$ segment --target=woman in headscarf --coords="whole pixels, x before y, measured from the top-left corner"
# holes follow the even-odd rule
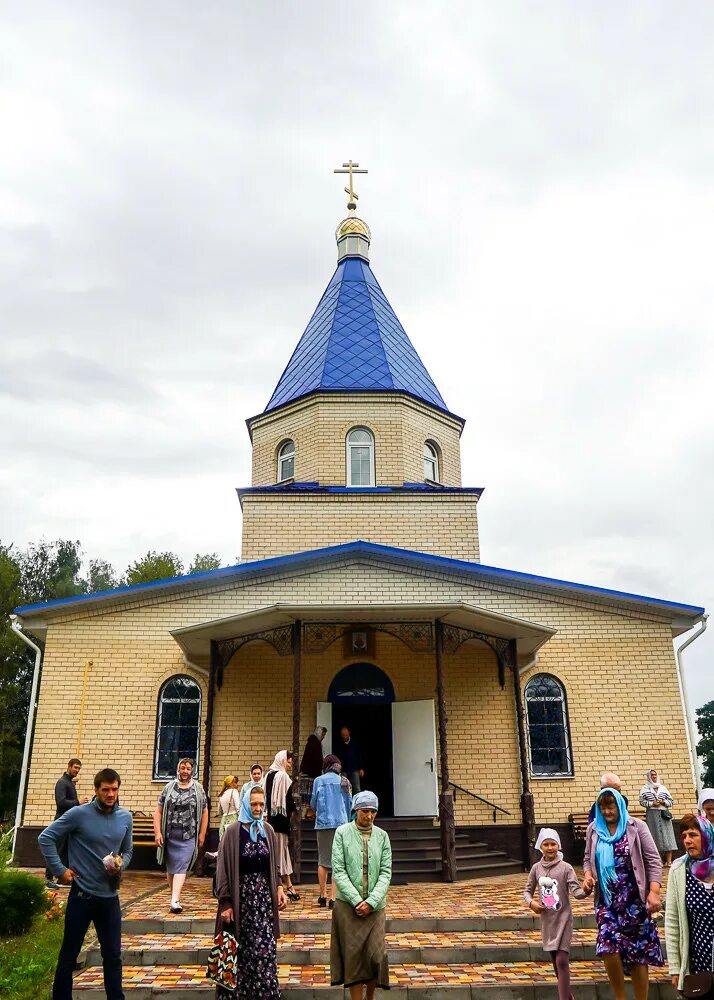
[[[310,805],[315,815],[315,826],[318,850],[318,873],[319,887],[318,905],[324,908],[327,904],[327,882],[329,873],[332,869],[332,849],[335,831],[341,825],[349,822],[351,809],[351,792],[349,780],[341,774],[342,766],[337,755],[327,755],[323,762],[323,773],[314,780]],[[335,886],[333,878],[330,909],[334,908]]]
[[[288,898],[293,902],[301,899],[293,886],[291,878],[293,868],[289,851],[289,839],[291,816],[295,809],[295,803],[291,789],[292,781],[288,772],[292,764],[293,754],[285,749],[278,752],[266,776],[265,784],[267,819],[275,831],[278,870],[282,878]]]
[[[321,775],[323,770],[323,752],[322,743],[327,732],[326,727],[318,726],[312,734],[307,739],[300,765],[298,775],[298,793],[300,797],[302,818],[309,818],[310,803],[314,779]]]
[[[647,825],[641,820],[630,817],[620,792],[613,788],[605,788],[598,794],[596,820],[589,825],[586,840],[583,887],[586,891],[596,885],[597,955],[603,959],[610,984],[616,1000],[625,1000],[625,974],[631,975],[634,1000],[647,1000],[649,978],[648,966],[664,966],[661,946],[652,914],[661,909],[660,895],[663,863]]]
[[[677,845],[670,811],[674,804],[674,800],[666,787],[659,782],[659,775],[656,768],[650,768],[646,773],[646,782],[640,792],[640,805],[646,808],[646,821],[653,838],[658,849],[663,856],[667,867],[671,866],[673,852],[677,850]]]
[[[187,874],[194,866],[199,850],[204,844],[208,823],[208,811],[205,790],[193,777],[194,761],[189,758],[183,758],[178,762],[176,778],[165,785],[158,800],[153,817],[155,840],[157,847],[157,860],[160,865],[166,863],[167,879],[171,894],[170,913],[181,913],[183,908],[180,902],[181,891]]]
[[[392,873],[392,855],[390,842],[386,831],[373,825],[378,809],[378,798],[372,791],[363,791],[353,797],[352,806],[355,816],[354,821],[340,826],[335,833],[332,855],[333,878],[336,885],[337,895],[332,919],[330,957],[332,985],[344,985],[349,989],[351,1000],[373,1000],[377,986],[389,989],[388,959],[385,945],[386,899]]]
[[[714,970],[714,827],[705,817],[686,814],[679,823],[680,831],[686,855],[675,862],[668,880],[665,928],[668,964],[673,986],[681,992],[684,982],[684,977],[690,973],[708,972]]]
[[[223,786],[219,795],[218,806],[218,810],[220,818],[219,829],[219,841],[222,840],[224,834],[227,827],[237,820],[240,808],[240,801],[238,791],[238,779],[233,775],[227,775],[224,780]]]
[[[232,997],[238,1000],[280,1000],[277,971],[276,942],[280,936],[279,913],[286,905],[285,893],[278,874],[276,837],[272,827],[263,820],[265,791],[256,784],[242,801],[239,821],[228,828],[219,848],[216,881],[218,903],[215,930],[217,936],[225,929],[234,929],[238,944],[238,986],[231,992],[219,986],[217,990],[217,997]]]
[[[250,773],[250,779],[243,784],[240,790],[240,800],[241,804],[248,791],[255,786],[264,787],[263,776],[263,768],[259,763],[255,763],[251,768]]]
[[[703,788],[698,799],[698,809],[700,814],[709,820],[709,822],[714,824],[714,788]]]

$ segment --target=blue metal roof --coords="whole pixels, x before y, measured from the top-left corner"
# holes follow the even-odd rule
[[[348,556],[369,556],[386,558],[397,564],[411,565],[420,568],[465,573],[483,581],[499,579],[505,583],[533,585],[598,599],[619,601],[647,606],[659,612],[696,618],[704,613],[704,608],[641,595],[577,583],[430,554],[359,540],[318,549],[243,563],[233,566],[100,592],[22,606],[15,609],[15,614],[24,615],[125,596],[132,597],[144,591],[158,590],[189,586],[199,581],[214,585],[222,579],[233,580],[277,571],[312,567],[321,562]]]
[[[367,262],[351,256],[340,262],[279,381],[264,412],[268,412],[315,391],[402,391],[449,413],[443,399],[381,289]]]

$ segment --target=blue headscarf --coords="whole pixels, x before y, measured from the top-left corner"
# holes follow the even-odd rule
[[[629,815],[624,799],[619,791],[610,787],[602,788],[597,798],[595,818],[595,830],[598,836],[596,848],[596,873],[600,888],[608,905],[611,900],[610,888],[617,880],[615,865],[614,844],[620,841],[625,834]],[[600,799],[604,793],[609,793],[614,796],[619,812],[618,823],[614,834],[610,834],[605,818],[602,813],[599,805]]]
[[[255,819],[252,814],[250,806],[250,792],[243,797],[239,817],[239,823],[249,824],[249,829],[250,837],[253,842],[257,842],[259,835],[267,840],[262,812],[259,819]]]

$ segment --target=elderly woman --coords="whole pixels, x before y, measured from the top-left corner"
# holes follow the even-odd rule
[[[677,845],[670,811],[674,804],[674,800],[666,787],[660,783],[657,768],[651,768],[646,773],[646,782],[640,792],[640,804],[646,808],[646,821],[656,845],[663,856],[667,867],[671,865],[673,852],[677,850]]]
[[[181,891],[187,875],[194,866],[199,850],[204,844],[209,817],[206,797],[203,787],[193,778],[194,762],[191,758],[184,758],[178,762],[176,778],[165,785],[158,800],[153,816],[154,833],[159,865],[166,863],[167,879],[171,895],[170,912],[181,913],[183,908],[180,902]]]
[[[392,873],[392,855],[390,842],[386,831],[373,825],[378,809],[378,799],[371,791],[364,791],[354,796],[352,803],[355,820],[339,827],[335,833],[332,854],[332,866],[337,895],[332,920],[330,958],[332,985],[345,985],[349,988],[351,1000],[373,1000],[377,986],[389,989],[388,960],[385,945],[386,899]]]
[[[351,810],[351,791],[348,779],[341,774],[342,766],[337,756],[329,755],[324,758],[323,773],[314,780],[310,805],[315,815],[315,827],[318,850],[318,875],[319,887],[318,906],[325,908],[327,904],[327,882],[329,873],[332,869],[332,850],[335,832],[338,827],[349,822]],[[335,884],[333,879],[330,909],[334,908]]]
[[[292,792],[292,780],[288,772],[292,765],[293,754],[285,749],[278,752],[266,776],[265,785],[267,818],[275,831],[278,869],[282,878],[288,898],[292,901],[297,901],[301,898],[293,886],[291,878],[293,867],[289,851],[289,838],[291,817],[296,808]]]
[[[322,744],[327,732],[327,728],[319,726],[307,739],[300,765],[298,775],[298,792],[301,800],[302,818],[306,818],[311,808],[310,804],[313,782],[323,771],[323,749]]]
[[[686,854],[673,865],[667,887],[667,905],[665,915],[665,928],[668,964],[673,985],[681,991],[686,974],[712,971],[714,959],[714,827],[706,818],[687,813],[680,822],[679,827]]]
[[[625,1000],[625,973],[630,973],[635,1000],[646,1000],[648,993],[648,965],[664,966],[661,946],[652,914],[661,909],[660,894],[662,875],[662,862],[651,834],[645,822],[630,817],[622,795],[615,788],[604,788],[598,797],[596,820],[588,827],[583,867],[585,875],[582,887],[587,891],[596,885],[597,955],[603,959],[610,984],[616,1000]]]
[[[263,820],[265,793],[261,787],[255,785],[243,800],[239,820],[228,828],[219,848],[216,881],[218,904],[215,931],[216,935],[233,926],[238,943],[238,988],[232,992],[220,987],[216,990],[219,997],[234,997],[238,1000],[280,1000],[277,970],[276,941],[280,937],[279,912],[288,904],[278,875],[276,838],[272,827]]]
[[[714,788],[703,788],[698,799],[698,808],[700,815],[704,816],[710,823],[714,824]]]

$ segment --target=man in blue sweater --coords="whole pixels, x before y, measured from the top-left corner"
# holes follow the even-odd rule
[[[52,995],[53,1000],[72,1000],[72,976],[90,922],[94,924],[102,954],[106,1000],[123,1000],[121,948],[121,914],[118,893],[119,877],[132,858],[132,817],[129,811],[119,806],[118,795],[121,780],[119,774],[110,767],[97,772],[94,780],[95,796],[91,802],[70,809],[52,823],[39,835],[38,842],[49,869],[60,883],[71,886],[65,913],[64,936],[57,963]],[[69,866],[60,859],[59,848],[66,841]]]

